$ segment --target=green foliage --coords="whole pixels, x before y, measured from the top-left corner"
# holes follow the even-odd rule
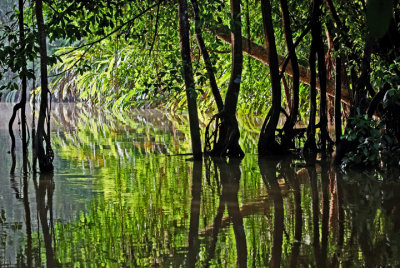
[[[382,130],[383,126],[382,124],[377,122],[370,118],[366,115],[362,115],[358,113],[353,117],[349,118],[348,124],[352,127],[347,127],[347,131],[342,138],[350,143],[348,144],[355,144],[356,146],[355,150],[348,152],[344,158],[342,164],[344,166],[353,166],[374,167],[378,166],[380,159],[380,155],[382,136],[380,131]]]

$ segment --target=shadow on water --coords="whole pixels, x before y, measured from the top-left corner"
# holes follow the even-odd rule
[[[127,267],[145,266],[228,267],[395,267],[400,265],[400,183],[394,179],[399,170],[394,169],[390,178],[380,174],[371,175],[359,172],[335,170],[328,162],[295,158],[261,159],[252,153],[256,144],[245,144],[247,156],[243,160],[227,159],[206,159],[202,162],[189,162],[180,154],[190,150],[187,127],[183,126],[184,118],[174,118],[158,111],[145,112],[115,113],[84,108],[57,106],[53,134],[56,167],[55,174],[34,178],[21,160],[18,148],[14,163],[6,151],[7,146],[0,146],[0,183],[5,186],[0,189],[0,267],[108,266]],[[7,140],[7,133],[0,127],[0,143]],[[256,132],[250,132],[251,140],[257,141]]]

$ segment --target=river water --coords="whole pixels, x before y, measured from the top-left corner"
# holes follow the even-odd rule
[[[397,173],[389,176],[377,173],[373,175],[354,171],[343,172],[334,168],[328,163],[294,158],[276,159],[259,159],[255,153],[260,119],[238,118],[242,129],[241,144],[247,154],[243,160],[206,159],[201,162],[186,161],[190,156],[180,155],[190,152],[189,132],[186,117],[155,110],[136,110],[124,112],[114,112],[71,105],[54,105],[52,120],[52,146],[55,154],[53,175],[23,176],[19,145],[15,173],[10,176],[11,162],[7,125],[12,106],[0,103],[0,267],[124,267],[161,266],[266,267],[372,267],[400,265],[400,185],[393,180]],[[18,137],[17,123],[15,130]]]

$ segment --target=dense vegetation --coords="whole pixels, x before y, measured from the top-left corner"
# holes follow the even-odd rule
[[[12,128],[17,110],[21,109],[22,138],[25,158],[27,154],[27,123],[24,119],[27,97],[40,102],[37,126],[33,121],[31,138],[34,142],[33,165],[38,160],[41,172],[51,171],[54,155],[50,140],[50,112],[52,100],[74,99],[95,105],[111,107],[115,110],[132,107],[161,107],[167,109],[188,111],[193,157],[200,158],[203,151],[213,156],[244,157],[239,140],[241,127],[236,117],[236,113],[265,115],[265,120],[259,134],[258,151],[259,155],[274,155],[291,152],[301,148],[304,155],[313,157],[319,152],[324,157],[329,155],[336,143],[336,161],[347,165],[383,167],[388,160],[397,159],[386,155],[398,155],[400,136],[400,116],[397,111],[400,107],[400,4],[398,0],[363,0],[353,1],[335,0],[291,1],[283,0],[239,1],[189,1],[127,1],[119,0],[97,1],[46,1],[38,0],[27,2],[19,0],[16,8],[9,13],[1,12],[0,49],[1,94],[5,96],[19,88],[21,98],[10,121],[10,135],[13,141],[12,154],[16,145]],[[202,147],[197,110],[210,113]],[[335,134],[331,136],[327,127],[330,121],[335,127]],[[346,130],[342,131],[342,121],[347,121]],[[299,127],[300,120],[307,124],[306,128]],[[283,113],[283,124],[278,124]],[[37,81],[40,69],[40,87]],[[6,1],[4,8],[13,1]]]

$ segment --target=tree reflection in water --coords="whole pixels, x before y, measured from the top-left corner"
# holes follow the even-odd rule
[[[170,266],[313,267],[361,267],[400,266],[400,189],[397,169],[390,174],[369,174],[358,172],[337,170],[324,161],[294,158],[282,159],[260,159],[250,153],[242,160],[208,159],[203,162],[187,162],[184,157],[176,155],[190,148],[187,132],[178,119],[173,121],[166,115],[156,111],[143,113],[138,111],[125,115],[82,108],[76,109],[60,106],[54,118],[60,122],[54,127],[53,140],[57,152],[55,176],[43,176],[34,179],[19,163],[20,157],[15,164],[8,154],[6,169],[0,167],[0,178],[7,190],[0,189],[1,265],[28,267],[65,265],[70,266],[101,265],[126,267],[160,265]],[[250,151],[251,143],[243,147]]]
[[[276,267],[280,267],[281,262],[282,248],[283,238],[284,218],[283,201],[281,191],[276,177],[278,161],[274,160],[259,158],[259,166],[262,178],[268,190],[268,193],[273,201],[274,211],[273,239],[273,243],[270,264],[269,262],[269,266],[274,268]]]
[[[213,158],[212,160],[217,169],[218,172],[215,173],[216,178],[219,182],[222,188],[219,198],[219,204],[217,213],[214,219],[214,224],[212,230],[212,238],[210,246],[208,247],[207,258],[205,264],[206,268],[210,265],[210,261],[215,257],[215,252],[218,236],[223,219],[223,215],[226,207],[228,212],[228,221],[232,223],[236,242],[237,262],[238,267],[247,267],[247,252],[246,237],[243,222],[243,218],[240,211],[238,200],[239,183],[241,176],[240,164],[241,160],[239,159],[231,159],[227,164],[227,160],[222,158]]]
[[[201,199],[202,177],[202,161],[193,161],[192,180],[192,197],[190,211],[190,219],[189,230],[188,247],[189,247],[187,259],[187,266],[192,267],[195,265],[200,247],[198,237],[199,224],[200,210]]]
[[[56,261],[55,254],[53,246],[55,245],[54,229],[53,208],[53,195],[55,187],[53,178],[53,174],[40,174],[39,183],[34,175],[33,179],[36,193],[36,203],[39,216],[41,229],[44,241],[45,247],[46,263],[47,267],[53,267],[58,265],[58,262]]]

